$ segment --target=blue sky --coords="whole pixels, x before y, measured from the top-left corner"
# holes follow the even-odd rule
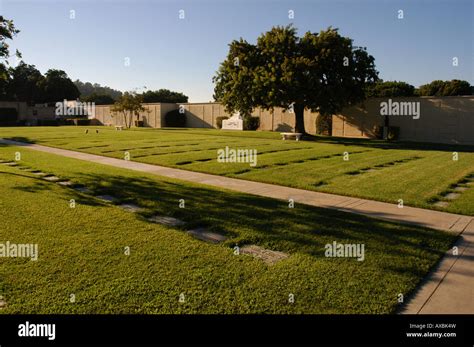
[[[283,1],[279,0],[196,0],[190,1],[134,0],[0,0],[0,13],[13,21],[21,31],[11,46],[21,51],[26,62],[35,65],[43,73],[50,68],[64,69],[72,79],[99,83],[123,91],[146,87],[150,89],[166,88],[183,92],[194,102],[212,101],[213,90],[212,77],[227,53],[228,43],[241,37],[251,42],[273,26],[293,23],[301,34],[307,31],[317,32],[330,26],[339,28],[342,35],[352,37],[356,46],[364,46],[375,58],[377,68],[383,80],[402,80],[418,86],[436,79],[465,79],[474,85],[474,11],[473,0],[410,0],[406,1],[366,0]],[[295,19],[288,19],[288,10],[294,10]],[[399,9],[404,10],[404,19],[397,19]],[[460,62],[456,68],[452,65],[453,56]],[[179,19],[179,10],[184,10],[185,19]],[[130,60],[130,66],[124,66],[127,56]],[[71,10],[75,11],[75,19],[70,19]]]

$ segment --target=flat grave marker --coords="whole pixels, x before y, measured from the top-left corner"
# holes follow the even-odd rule
[[[56,182],[60,181],[60,178],[56,176],[52,175],[54,176],[47,176],[43,177],[43,179],[51,182]]]
[[[263,260],[267,265],[272,265],[280,261],[289,257],[289,255],[285,253],[277,251],[269,250],[256,245],[247,245],[249,246],[244,246],[240,248],[240,253],[250,255],[259,259]]]
[[[443,197],[446,199],[451,200],[457,199],[460,195],[459,193],[449,193]]]
[[[97,199],[107,202],[114,202],[118,200],[117,198],[110,195],[99,195],[94,197],[98,198]]]
[[[208,242],[217,243],[225,241],[227,238],[223,235],[217,233],[211,232],[206,229],[202,227],[198,228],[197,228],[190,230],[188,230],[187,233],[200,240]]]
[[[78,187],[74,187],[73,189],[81,193],[87,194],[91,194],[92,192],[91,190],[86,187],[82,186],[76,186]]]
[[[129,212],[136,213],[141,212],[145,209],[137,205],[129,203],[126,203],[124,204],[119,205],[119,207]]]
[[[185,224],[185,222],[176,218],[165,216],[161,216],[157,215],[149,218],[147,219],[152,222],[161,224],[174,227],[181,226]]]

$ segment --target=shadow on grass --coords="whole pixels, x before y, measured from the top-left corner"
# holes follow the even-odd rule
[[[36,143],[36,141],[32,139],[27,137],[17,136],[14,136],[10,137],[2,137],[3,139],[11,141],[24,142],[22,143],[32,144]],[[0,143],[0,144],[2,147],[7,146],[9,146],[9,144]]]
[[[172,216],[187,221],[188,227],[199,226],[206,226],[217,232],[226,233],[230,238],[228,245],[255,243],[265,247],[283,251],[303,253],[314,256],[324,256],[325,245],[334,241],[341,243],[366,243],[373,255],[396,255],[417,256],[421,251],[439,255],[443,254],[445,249],[453,240],[453,236],[446,233],[410,225],[403,225],[338,211],[297,204],[295,208],[289,208],[288,202],[238,193],[231,193],[188,184],[183,184],[172,181],[161,181],[144,178],[131,178],[115,175],[99,175],[84,173],[78,176],[80,182],[95,192],[115,196],[123,202],[133,202],[148,208],[148,214],[159,214]],[[186,208],[179,208],[183,200]]]
[[[435,143],[413,142],[409,142],[389,141],[377,139],[351,138],[305,134],[303,142],[314,142],[332,144],[346,146],[359,146],[380,149],[420,150],[427,151],[441,151],[474,152],[474,145],[462,145]],[[193,133],[193,135],[221,137],[225,137],[255,139],[269,140],[267,136],[258,136],[258,133],[251,131],[242,131],[241,134],[235,133],[218,133],[212,132],[212,129],[171,128],[161,128],[155,130],[178,131],[176,132],[187,131],[200,131],[197,133]],[[16,136],[10,137],[2,137],[6,140],[21,142],[32,144],[36,143],[36,140],[26,137]],[[209,134],[203,133],[198,133],[207,130],[211,132]],[[63,139],[64,137],[58,138],[48,138],[48,140],[57,139]],[[276,138],[271,138],[270,140],[279,140]],[[6,144],[0,144],[0,146],[6,146]]]
[[[388,141],[376,139],[370,139],[350,138],[327,136],[309,135],[305,135],[305,141],[333,144],[338,144],[346,146],[364,146],[373,148],[384,149],[418,150],[433,151],[447,151],[470,152],[474,152],[474,146],[470,145],[463,145],[447,144],[435,143],[413,142],[408,142]]]
[[[9,172],[0,171],[0,175],[7,175],[15,177],[25,178],[31,180],[33,180],[33,184],[24,185],[20,185],[12,189],[30,193],[35,193],[39,191],[44,191],[51,190],[52,185],[57,185],[57,182],[48,182],[39,177],[32,177],[28,175]],[[83,195],[73,189],[69,189],[68,195],[70,196],[70,199],[73,199],[79,204],[91,206],[104,206],[104,203],[100,203],[94,199],[89,199]]]
[[[227,234],[230,238],[223,246],[257,244],[266,248],[314,257],[316,261],[325,261],[325,245],[334,243],[365,244],[366,253],[363,265],[369,273],[382,273],[386,277],[392,274],[401,275],[409,281],[411,289],[427,274],[427,266],[432,269],[444,253],[454,241],[455,237],[447,233],[414,226],[397,224],[339,211],[296,204],[295,208],[289,208],[288,202],[250,195],[207,188],[202,186],[171,180],[160,180],[137,175],[125,176],[111,173],[104,169],[100,173],[78,172],[68,178],[75,183],[83,185],[96,194],[107,194],[119,198],[121,202],[134,202],[148,209],[144,215],[135,215],[140,219],[147,215],[158,214],[176,217],[187,222],[187,228],[198,226],[205,226],[214,231]],[[77,199],[78,203],[96,206],[105,206],[91,196],[80,194],[68,187],[62,187],[66,191],[56,190],[52,193]],[[23,174],[0,172],[6,174],[34,179],[31,186],[15,188],[33,193],[50,188],[57,184]],[[352,268],[356,259],[334,259],[334,268],[336,273],[344,273]],[[184,199],[185,209],[179,206]],[[59,171],[58,176],[65,178]]]

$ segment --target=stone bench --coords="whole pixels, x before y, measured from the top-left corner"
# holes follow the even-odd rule
[[[286,140],[293,137],[297,140],[295,141],[299,141],[303,134],[301,133],[296,133],[284,132],[279,134],[283,135],[282,136],[282,140]]]
[[[123,130],[123,126],[119,125],[116,125],[115,128],[117,130],[121,130],[119,131]]]

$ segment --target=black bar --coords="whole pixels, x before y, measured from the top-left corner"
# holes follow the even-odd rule
[[[2,347],[10,345],[27,345],[38,344],[47,345],[70,344],[128,344],[132,345],[152,343],[165,344],[246,344],[250,343],[265,344],[309,344],[314,345],[323,344],[374,344],[387,343],[395,345],[419,345],[474,346],[474,315],[284,315],[151,315],[7,315],[0,315],[0,343]],[[55,324],[55,340],[50,340],[46,337],[19,337],[19,326],[27,322],[37,324]],[[455,337],[442,336],[408,337],[406,333],[455,333]],[[438,324],[455,324],[456,326],[442,326]]]

